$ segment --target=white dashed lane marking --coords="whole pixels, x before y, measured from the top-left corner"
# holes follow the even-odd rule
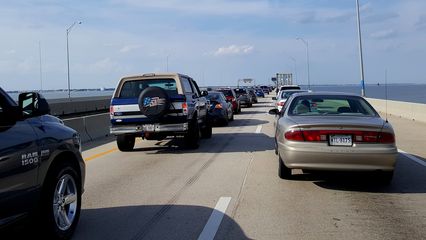
[[[426,162],[406,152],[402,150],[398,149],[399,153],[400,153],[411,160],[425,167],[426,167]]]
[[[229,204],[231,200],[231,197],[220,197],[212,213],[198,239],[199,240],[213,240],[219,228],[224,215]]]
[[[257,133],[257,134],[261,132],[262,128],[262,125],[258,125],[256,129],[255,133]]]

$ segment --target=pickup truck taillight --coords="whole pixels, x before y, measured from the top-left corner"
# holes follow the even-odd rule
[[[182,108],[183,114],[187,115],[188,113],[188,107],[186,102],[182,103]]]

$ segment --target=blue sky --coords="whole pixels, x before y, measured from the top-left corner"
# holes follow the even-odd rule
[[[302,42],[295,40],[299,36],[309,41],[311,58],[311,84],[359,84],[359,71],[355,8],[355,0],[196,0],[145,0],[72,1],[56,0],[26,1],[1,1],[0,16],[0,86],[7,90],[27,90],[40,88],[39,63],[39,41],[42,49],[42,76],[44,89],[67,88],[66,47],[66,28],[76,21],[84,22],[73,28],[70,37],[71,88],[114,87],[121,76],[140,73],[165,71],[168,57],[169,71],[185,73],[195,78],[202,85],[235,85],[238,78],[254,78],[259,83],[269,83],[271,77],[278,72],[295,72],[297,84],[306,84],[306,50]],[[426,69],[424,65],[426,53],[426,0],[360,0],[365,60],[365,79],[368,84],[382,82],[385,69],[389,72],[389,83],[426,83]],[[296,69],[291,57],[297,59]]]

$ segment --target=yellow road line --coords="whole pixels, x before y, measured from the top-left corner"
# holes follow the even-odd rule
[[[110,153],[116,152],[118,150],[117,148],[113,148],[113,149],[108,150],[104,152],[99,153],[83,159],[85,160],[83,161],[87,161],[85,162],[101,157]]]

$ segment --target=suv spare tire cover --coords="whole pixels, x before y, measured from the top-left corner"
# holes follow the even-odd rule
[[[148,87],[141,92],[139,96],[138,103],[140,111],[145,115],[150,118],[158,118],[162,116],[166,113],[170,106],[170,102],[169,97],[166,91],[159,87]]]

